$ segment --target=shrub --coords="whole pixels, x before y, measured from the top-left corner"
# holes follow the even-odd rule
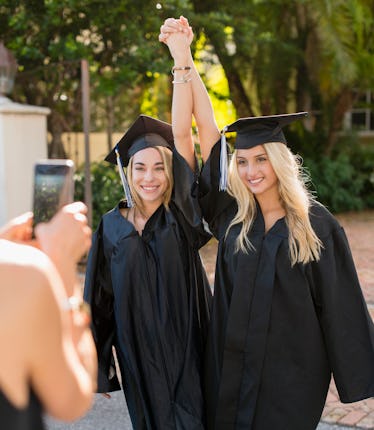
[[[116,166],[96,162],[91,164],[92,203],[92,229],[96,229],[102,215],[117,205],[120,200],[124,197],[122,186]],[[84,201],[84,186],[85,180],[84,167],[82,167],[77,170],[75,177],[75,199],[78,200]]]
[[[351,151],[350,156],[350,160],[356,171],[363,179],[363,186],[360,194],[362,199],[364,203],[364,208],[374,208],[374,148],[371,144],[371,146],[362,146],[354,147],[355,149]]]
[[[365,185],[365,179],[364,175],[358,172],[350,161],[348,154],[341,153],[334,159],[323,156],[318,159],[305,159],[304,163],[310,173],[312,180],[312,187],[316,193],[319,201],[329,208],[329,210],[335,213],[354,210],[361,210],[365,207],[365,203],[362,197],[362,193]]]

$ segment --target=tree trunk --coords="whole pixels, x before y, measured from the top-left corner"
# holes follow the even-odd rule
[[[113,96],[109,95],[106,99],[107,107],[107,151],[108,153],[112,150],[112,146],[113,136],[112,138],[113,132],[114,115],[113,106]]]
[[[48,149],[48,157],[51,158],[63,158],[63,159],[67,157],[66,152],[63,146],[62,139],[63,128],[61,125],[61,121],[59,121],[58,116],[52,112],[49,121],[49,131],[52,137],[52,139]]]
[[[222,26],[218,27],[214,25],[210,25],[212,21],[206,21],[203,26],[204,32],[213,47],[215,52],[224,71],[228,82],[230,98],[235,108],[238,117],[249,116],[253,116],[253,111],[250,99],[247,94],[240,75],[239,71],[235,66],[233,62],[235,56],[229,55],[225,43],[226,38]],[[217,8],[216,2],[212,0],[207,0],[203,1],[199,0],[193,0],[192,2],[196,15],[208,15],[213,10]]]
[[[297,30],[297,38],[296,42],[301,52],[304,54],[296,66],[296,89],[295,93],[296,111],[308,111],[309,113],[312,108],[311,83],[311,71],[308,67],[308,64],[314,66],[315,58],[313,57],[315,54],[315,43],[313,31],[314,25],[313,21],[309,15],[306,5],[302,4],[296,3],[296,14],[297,18],[296,22]]]
[[[332,152],[336,145],[338,136],[338,132],[343,129],[343,124],[345,113],[351,109],[353,105],[354,99],[354,95],[351,89],[345,88],[335,99],[331,106],[331,119],[329,127],[325,149],[325,155],[330,156]]]
[[[223,68],[228,82],[230,97],[235,107],[238,117],[253,116],[253,111],[251,103],[248,97],[239,73],[233,62],[233,57],[227,54],[225,45],[221,43],[221,38],[217,34],[217,33],[206,28],[206,33]]]

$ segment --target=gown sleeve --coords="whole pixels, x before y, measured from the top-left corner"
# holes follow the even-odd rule
[[[195,170],[193,171],[182,156],[181,156],[176,149],[173,152],[173,171],[174,183],[172,201],[176,207],[178,219],[186,235],[187,239],[194,249],[199,249],[209,241],[211,234],[205,229],[201,210],[198,199],[198,164],[196,159]]]
[[[198,318],[199,324],[203,338],[203,343],[205,344],[207,330],[212,302],[212,294],[204,267],[203,267],[198,250],[210,240],[211,234],[205,227],[198,199],[198,164],[196,159],[195,171],[192,171],[185,159],[174,149],[173,158],[173,165],[174,185],[172,201],[175,206],[175,211],[179,225],[183,231],[186,239],[190,245],[191,251],[184,250],[186,264],[189,268],[191,284],[195,289],[195,297],[197,305],[196,310],[198,314]]]
[[[234,200],[226,191],[219,191],[220,173],[220,139],[213,147],[209,157],[202,169],[199,181],[199,202],[204,218],[208,223],[211,230],[216,237],[219,237],[218,228],[218,223],[219,217],[225,210],[227,208],[233,204]]]
[[[324,248],[319,261],[311,264],[310,269],[311,284],[314,291],[316,307],[325,340],[328,357],[340,399],[344,403],[350,403],[374,396],[374,327],[364,299],[347,239],[343,228],[338,225],[327,238],[323,240]]]
[[[97,230],[93,236],[92,245],[89,253],[86,271],[84,291],[84,299],[90,304],[92,317],[91,328],[97,351],[98,363],[98,392],[106,392],[120,390],[120,385],[116,373],[116,369],[112,347],[114,340],[115,331],[113,311],[113,295],[111,287],[111,282],[110,271],[107,264],[103,249],[102,227],[103,221],[101,221]]]

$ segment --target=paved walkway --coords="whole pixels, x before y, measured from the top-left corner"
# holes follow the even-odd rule
[[[114,392],[111,399],[105,399],[100,395],[96,395],[93,407],[91,409],[84,418],[69,424],[46,417],[45,419],[47,430],[132,430],[131,422],[128,413],[124,397],[122,392]],[[356,426],[355,428],[340,425],[320,422],[316,430],[359,430]],[[280,430],[275,428],[272,430]]]
[[[368,305],[369,311],[374,320],[374,211],[366,211],[358,213],[350,213],[338,216],[338,218],[344,228],[347,235],[364,295]],[[322,422],[330,424],[337,424],[345,426],[350,426],[356,429],[370,429],[374,430],[374,398],[351,404],[342,404],[339,400],[336,388],[332,381],[322,417]],[[217,243],[212,239],[202,250],[202,256],[211,284],[214,282],[214,271]]]

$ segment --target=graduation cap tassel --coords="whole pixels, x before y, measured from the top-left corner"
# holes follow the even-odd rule
[[[224,128],[221,133],[221,137],[220,158],[220,179],[219,190],[222,191],[226,191],[227,187],[227,173],[228,167],[227,162],[228,164],[227,157],[227,149],[225,132],[226,132],[225,128]]]
[[[120,176],[124,191],[128,207],[133,207],[134,205],[131,195],[130,189],[127,181],[125,173],[124,174],[121,158],[119,152],[117,148],[115,148],[116,158]]]

